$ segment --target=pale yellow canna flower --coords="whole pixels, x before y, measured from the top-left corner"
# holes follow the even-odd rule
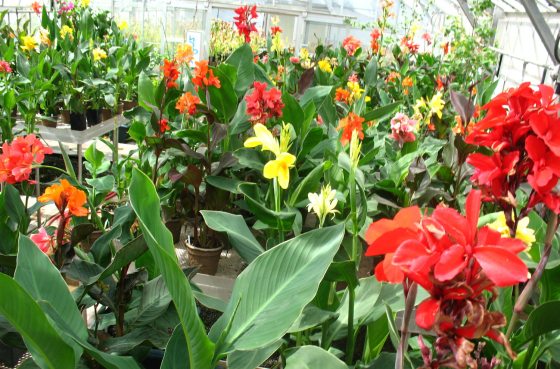
[[[361,150],[361,141],[358,136],[359,133],[358,130],[353,130],[352,133],[350,144],[350,149],[349,154],[351,162],[352,168],[353,169],[355,170],[358,166]]]
[[[430,114],[434,115],[434,114],[438,116],[441,120],[442,116],[442,112],[445,105],[445,102],[443,101],[442,94],[443,93],[439,92],[433,96],[428,105],[429,105],[430,110]]]
[[[99,61],[107,58],[107,54],[103,49],[99,48],[96,48],[92,50],[93,58],[94,61]]]
[[[336,208],[338,200],[336,198],[336,190],[332,190],[330,185],[328,184],[322,187],[320,193],[308,193],[309,204],[308,205],[308,210],[309,212],[313,211],[317,216],[319,220],[320,227],[322,227],[324,222],[326,218],[329,214],[334,214],[338,212]]]
[[[288,188],[290,176],[290,168],[294,167],[296,161],[296,157],[288,152],[283,152],[276,156],[276,159],[270,161],[264,166],[263,173],[264,177],[268,179],[272,179],[277,178],[279,184],[281,188],[286,189]]]

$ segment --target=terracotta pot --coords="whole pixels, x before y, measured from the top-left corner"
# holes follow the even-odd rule
[[[187,249],[188,261],[189,266],[197,267],[199,273],[211,275],[215,275],[217,271],[220,257],[223,246],[217,248],[207,249],[196,247],[185,241],[185,245]]]
[[[103,122],[108,120],[112,118],[113,117],[113,113],[112,110],[108,109],[101,109],[101,121]]]
[[[82,131],[87,129],[87,123],[85,114],[81,113],[77,113],[71,112],[70,115],[70,125],[72,130]]]
[[[56,117],[50,117],[46,118],[46,117],[41,119],[41,124],[44,126],[52,128],[56,128],[57,126],[57,121]]]
[[[88,237],[80,242],[80,247],[83,251],[88,252],[90,251],[92,246],[96,240],[100,238],[103,234],[103,231],[96,230],[91,233]]]
[[[61,118],[61,122],[64,123],[69,124],[70,122],[70,111],[68,110],[62,110],[60,116]]]
[[[172,234],[173,238],[173,243],[175,244],[179,242],[184,221],[181,219],[170,219],[165,222],[166,227],[169,229]]]
[[[124,100],[122,103],[123,105],[123,110],[126,111],[130,110],[134,108],[139,105],[138,104],[137,101]]]

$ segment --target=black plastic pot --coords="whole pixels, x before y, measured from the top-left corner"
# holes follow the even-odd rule
[[[87,129],[87,123],[85,114],[81,113],[77,113],[71,112],[70,115],[70,125],[72,130],[82,131]]]
[[[87,123],[89,126],[93,126],[99,124],[100,122],[100,117],[99,110],[95,109],[87,109],[86,112]]]
[[[151,349],[148,354],[147,356],[142,363],[142,366],[147,369],[159,369],[161,366],[163,359],[164,355],[164,351],[162,350],[155,349]]]
[[[118,142],[121,143],[126,143],[132,140],[128,132],[129,128],[130,128],[128,124],[124,124],[126,125],[119,126],[118,129]]]

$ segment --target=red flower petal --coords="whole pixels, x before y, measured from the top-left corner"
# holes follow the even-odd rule
[[[457,244],[452,246],[441,254],[439,261],[435,266],[434,270],[434,274],[437,279],[442,282],[450,280],[457,276],[467,265],[467,260],[463,246]]]
[[[424,300],[417,308],[416,313],[416,324],[421,328],[426,330],[430,330],[433,326],[435,322],[436,315],[439,310],[440,306],[440,301],[432,298]]]
[[[474,257],[481,266],[484,272],[489,279],[499,287],[504,287],[514,285],[527,280],[528,269],[522,260],[516,255],[509,251],[497,246],[476,246],[474,252]]]
[[[469,194],[466,200],[466,216],[469,226],[469,243],[473,242],[477,231],[480,212],[481,200],[481,190],[472,190]]]

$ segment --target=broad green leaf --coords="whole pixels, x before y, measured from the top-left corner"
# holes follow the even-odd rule
[[[191,365],[189,358],[189,354],[188,347],[185,346],[185,339],[184,332],[181,326],[179,324],[174,330],[172,335],[168,343],[164,354],[164,358],[160,369],[195,369]]]
[[[312,304],[310,304],[304,308],[303,312],[289,329],[289,333],[300,332],[317,326],[327,321],[338,317],[338,313],[331,311],[321,309]]]
[[[9,298],[0,298],[0,314],[6,318],[10,323],[23,337],[27,347],[32,355],[36,363],[43,369],[72,369],[75,365],[75,358],[73,349],[61,337],[48,320],[46,316],[33,297],[26,292],[15,280],[0,272],[0,290],[3,296],[9,296]]]
[[[280,340],[265,347],[250,351],[235,351],[229,354],[227,360],[228,365],[228,369],[254,369],[265,361],[282,345],[283,341]]]
[[[211,339],[218,340],[224,330],[223,345],[217,354],[234,350],[249,351],[268,345],[278,340],[285,334],[300,315],[305,307],[314,297],[321,281],[340,246],[344,233],[343,224],[308,232],[278,245],[257,257],[237,278],[227,310],[212,328],[210,334]]]
[[[184,350],[189,352],[188,362],[190,368],[210,369],[214,351],[214,345],[206,336],[204,326],[198,315],[195,300],[189,282],[180,267],[176,256],[171,234],[162,221],[160,213],[160,200],[157,194],[155,187],[148,177],[138,169],[134,169],[129,190],[131,205],[137,215],[145,239],[156,263],[163,276],[167,287],[173,299],[181,324],[184,336]]]
[[[403,307],[401,287],[397,285],[386,284],[378,282],[373,275],[359,280],[360,284],[355,291],[354,320],[354,327],[357,328],[360,326],[369,324],[377,320],[385,314],[385,305],[391,306],[392,310],[397,310]],[[327,333],[327,340],[329,344],[335,340],[343,337],[347,334],[349,300],[347,291],[346,292],[337,311],[338,317],[336,321],[331,324]]]
[[[366,85],[373,87],[376,84],[377,80],[377,72],[378,66],[377,59],[376,57],[372,57],[368,64],[366,68],[365,74],[364,76]]]
[[[320,186],[320,181],[323,176],[323,172],[329,167],[330,163],[326,162],[316,167],[308,173],[308,175],[302,180],[291,194],[288,201],[288,205],[293,207],[298,206],[305,206],[308,202],[308,194],[311,192],[317,192]],[[304,205],[300,203],[305,202]]]
[[[210,97],[210,104],[215,111],[221,122],[229,122],[231,118],[235,115],[237,110],[238,100],[236,93],[229,78],[226,77],[224,72],[222,72],[220,68],[214,70],[217,76],[220,79],[221,87],[217,88],[214,86],[208,86],[208,94]]]
[[[560,307],[560,301],[550,301],[539,306],[531,312],[523,328],[522,335],[521,337],[523,342],[527,342],[537,338],[547,333],[560,329],[560,314],[558,314]]]
[[[17,265],[14,278],[34,299],[48,302],[65,319],[67,323],[78,336],[81,339],[87,339],[88,335],[83,319],[77,308],[74,300],[68,290],[68,287],[57,268],[53,265],[48,256],[41,251],[29,238],[21,235],[19,239],[19,248],[17,261]]]
[[[304,346],[291,350],[287,353],[289,355],[286,361],[285,369],[319,369],[317,368],[326,369],[348,369],[348,367],[339,359],[331,353],[317,346]]]
[[[146,73],[142,71],[139,76],[138,85],[138,100],[139,104],[149,110],[150,110],[150,104],[152,107],[156,105],[154,89],[154,85],[150,77]]]
[[[274,229],[288,230],[292,228],[297,212],[295,211],[283,211],[277,212],[270,209],[261,198],[260,192],[257,186],[258,185],[246,183],[239,186],[240,191],[245,197],[245,199],[250,209],[256,216],[259,220]]]
[[[394,102],[378,108],[368,111],[363,117],[366,122],[377,120],[375,121],[379,121],[383,120],[388,117],[392,114],[399,108],[402,103],[400,102]]]
[[[244,218],[239,215],[230,214],[225,212],[204,210],[201,213],[208,227],[218,232],[226,232],[231,245],[247,263],[251,263],[255,258],[265,251],[253,235],[245,222]]]
[[[292,124],[295,130],[298,135],[303,135],[303,129],[302,125],[304,122],[304,112],[303,110],[297,101],[292,95],[288,93],[283,93],[282,100],[285,105],[283,110],[282,119],[284,122]]]
[[[244,43],[244,44],[232,53],[225,62],[225,63],[233,66],[237,68],[237,80],[235,84],[235,90],[238,96],[243,96],[245,93],[252,85],[255,80],[255,70],[253,60],[253,53],[249,44]]]
[[[154,321],[166,311],[171,301],[171,297],[163,279],[161,276],[149,281],[144,285],[138,309],[138,315],[129,323],[135,326],[145,325]]]

